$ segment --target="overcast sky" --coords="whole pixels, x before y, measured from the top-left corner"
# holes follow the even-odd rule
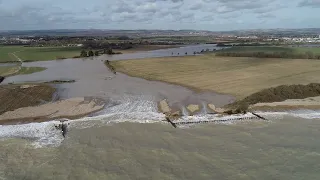
[[[86,29],[90,28],[103,29],[189,29],[218,31],[222,30],[284,28],[301,28],[320,27],[320,0],[0,0],[0,30],[61,29]]]

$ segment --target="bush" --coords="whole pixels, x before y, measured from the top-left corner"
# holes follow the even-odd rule
[[[86,51],[84,50],[82,50],[80,54],[80,57],[87,57],[88,55]]]
[[[88,56],[94,56],[94,54],[92,50],[91,49],[88,53]]]

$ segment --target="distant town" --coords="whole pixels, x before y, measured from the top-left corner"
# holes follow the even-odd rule
[[[118,43],[131,41],[134,44],[159,44],[163,45],[182,44],[207,43],[206,44],[223,42],[238,43],[271,43],[279,44],[320,43],[320,29],[275,29],[273,30],[249,30],[217,32],[211,31],[178,30],[177,31],[173,30],[53,30],[21,31],[4,31],[0,32],[0,44],[5,45],[17,45],[40,46],[70,46],[79,47],[83,46],[83,43],[89,41],[105,41]]]

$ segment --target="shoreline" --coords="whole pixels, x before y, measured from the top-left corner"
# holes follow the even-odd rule
[[[20,108],[12,111],[8,111],[0,115],[0,125],[11,125],[24,124],[36,122],[44,122],[53,120],[58,119],[66,118],[72,120],[80,118],[97,112],[101,110],[105,107],[105,103],[102,99],[94,98],[87,98],[82,97],[78,98],[72,98],[44,104],[37,106],[32,106]]]
[[[271,111],[291,110],[305,109],[316,110],[320,110],[320,96],[315,96],[317,97],[310,97],[302,99],[290,99],[283,101],[279,102],[263,103],[258,103],[250,106],[250,109],[255,110],[264,111],[273,110]]]

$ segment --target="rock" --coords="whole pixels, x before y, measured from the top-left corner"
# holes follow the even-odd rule
[[[191,104],[186,107],[191,114],[192,115],[196,112],[200,110],[200,106],[198,105]]]
[[[0,77],[0,83],[6,78],[2,76],[1,76]]]
[[[160,112],[164,113],[165,114],[170,114],[171,110],[171,109],[168,103],[167,104],[167,100],[163,100],[159,102],[159,108]]]

